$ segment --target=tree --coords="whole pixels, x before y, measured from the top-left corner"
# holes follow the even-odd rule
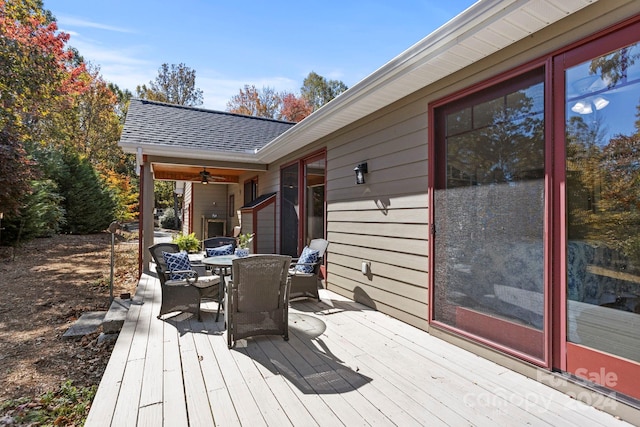
[[[122,125],[116,109],[119,100],[99,74],[99,68],[89,65],[85,77],[87,90],[76,96],[66,107],[50,117],[43,125],[48,129],[48,141],[57,141],[59,146],[69,146],[90,160],[93,165],[102,170],[117,170],[122,173],[126,173],[126,162],[124,153],[117,143],[120,137]]]
[[[257,89],[254,85],[245,85],[227,104],[227,111],[238,114],[295,122],[301,121],[313,111],[304,97],[296,97],[293,93],[283,92],[279,94],[272,87],[265,87],[261,90]]]
[[[18,215],[19,207],[25,205],[20,197],[31,192],[31,180],[36,177],[32,169],[35,165],[31,160],[25,146],[25,142],[43,142],[42,123],[59,105],[66,106],[70,99],[86,89],[82,75],[85,69],[76,51],[64,47],[70,35],[58,31],[57,26],[49,12],[43,10],[41,0],[6,1],[0,0],[0,87],[0,144],[0,205],[3,211]]]
[[[159,208],[165,209],[172,206],[172,200],[174,192],[174,182],[170,181],[154,181],[154,207]]]
[[[133,178],[117,173],[110,170],[103,174],[106,176],[105,183],[116,204],[114,214],[115,219],[119,221],[129,221],[135,218],[138,211],[138,202],[139,194],[136,186],[132,184]]]
[[[253,116],[257,116],[259,100],[259,94],[257,89],[252,85],[245,85],[244,90],[241,88],[238,95],[234,95],[227,104],[227,111],[232,113]]]
[[[301,89],[301,94],[307,101],[312,108],[314,112],[349,88],[341,81],[335,80],[328,80],[325,78],[312,71],[308,75],[304,80]]]
[[[152,100],[180,105],[193,106],[201,105],[203,102],[203,93],[201,89],[195,87],[196,72],[182,63],[177,65],[173,64],[170,66],[164,62],[158,70],[158,75],[154,81],[150,81],[148,88],[145,84],[137,86],[136,91],[138,97],[144,99]]]
[[[245,85],[244,89],[240,89],[239,94],[234,96],[227,104],[227,111],[234,113],[274,119],[278,119],[280,114],[281,96],[277,94],[273,88],[265,87],[260,91],[253,85]]]
[[[343,82],[335,80],[328,80],[312,71],[305,79],[301,88],[301,96],[286,92],[278,93],[272,88],[268,87],[259,90],[253,85],[245,85],[227,104],[227,111],[238,114],[296,122],[300,121],[348,89]]]
[[[293,93],[288,93],[282,96],[282,105],[280,113],[281,119],[296,123],[301,121],[312,113],[312,108],[304,97],[296,97]]]
[[[121,124],[125,125],[124,124],[127,112],[129,107],[130,101],[133,95],[128,89],[121,90],[117,84],[112,83],[108,83],[109,88],[115,95],[117,100],[117,104],[115,108],[115,111],[119,118]]]
[[[7,214],[17,214],[21,205],[20,201],[23,195],[28,194],[31,190],[30,182],[34,175],[32,169],[33,162],[29,159],[23,146],[20,142],[20,137],[16,129],[9,126],[5,126],[0,132],[0,212]]]
[[[32,181],[32,189],[34,190],[20,199],[25,203],[21,210],[22,214],[18,216],[13,215],[3,222],[2,240],[6,243],[14,244],[18,244],[23,241],[27,241],[35,237],[49,237],[58,232],[62,223],[64,223],[64,210],[61,205],[63,199],[59,194],[56,183],[51,180]]]
[[[68,149],[62,156],[62,165],[55,175],[55,180],[64,198],[63,206],[66,213],[66,223],[62,226],[63,231],[75,234],[84,234],[98,232],[106,229],[113,220],[116,207],[114,198],[105,182],[100,177],[92,166],[88,159]]]

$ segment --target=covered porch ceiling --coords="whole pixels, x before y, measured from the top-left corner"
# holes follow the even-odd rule
[[[148,157],[147,161],[150,165],[154,180],[173,181],[182,181],[198,183],[202,181],[202,172],[206,170],[209,183],[239,183],[239,177],[244,174],[250,172],[262,172],[267,170],[266,165],[254,164],[219,162],[214,162],[209,160],[195,159],[183,159],[156,157]]]

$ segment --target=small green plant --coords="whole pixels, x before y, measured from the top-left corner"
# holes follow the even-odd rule
[[[191,233],[187,235],[182,234],[178,235],[173,239],[173,243],[177,244],[180,250],[184,250],[188,252],[197,252],[200,248],[200,241],[196,238],[195,233]]]
[[[65,381],[58,390],[46,392],[38,398],[32,399],[25,397],[15,400],[8,400],[0,403],[0,414],[3,414],[2,420],[9,425],[39,425],[43,426],[74,425],[83,425],[88,414],[90,405],[96,393],[96,387],[74,387],[71,381]]]
[[[247,249],[249,245],[253,239],[255,233],[246,233],[238,236],[237,241],[238,239],[237,247],[241,248],[242,249]]]

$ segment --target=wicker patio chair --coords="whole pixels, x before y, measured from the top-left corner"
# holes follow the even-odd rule
[[[288,341],[288,300],[289,292],[288,269],[292,257],[285,255],[254,255],[243,258],[234,259],[232,265],[232,277],[227,283],[225,318],[227,329],[228,348],[232,348],[238,339],[260,335],[281,335]]]
[[[177,244],[169,243],[159,243],[148,248],[156,266],[156,271],[161,285],[162,301],[158,318],[165,314],[178,311],[192,313],[197,316],[198,321],[201,321],[200,304],[203,299],[210,299],[219,302],[219,295],[220,277],[216,275],[199,275],[196,270],[190,268],[182,270],[169,270],[162,253],[178,254],[180,251]]]
[[[289,271],[291,283],[290,295],[290,299],[301,298],[314,298],[319,300],[319,295],[318,290],[322,285],[320,274],[320,268],[323,263],[326,250],[329,242],[323,239],[313,239],[303,250],[300,258],[293,259]]]
[[[207,248],[215,248],[231,244],[234,251],[237,245],[236,237],[214,237],[203,240],[202,245],[203,251],[206,251]]]

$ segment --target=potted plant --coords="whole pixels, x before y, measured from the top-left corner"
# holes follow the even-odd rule
[[[246,233],[244,234],[240,234],[237,239],[237,247],[235,251],[235,255],[239,257],[244,257],[248,256],[250,252],[249,245],[252,241],[255,233]]]
[[[179,249],[191,253],[198,252],[200,248],[200,241],[196,238],[195,233],[191,233],[187,235],[182,234],[178,235],[174,238],[172,242],[178,245]]]

